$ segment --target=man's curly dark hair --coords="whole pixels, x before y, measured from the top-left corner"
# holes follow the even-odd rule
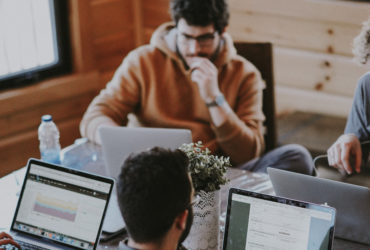
[[[226,0],[171,0],[170,5],[170,11],[173,21],[177,24],[180,19],[184,18],[189,25],[198,26],[206,26],[214,23],[215,30],[221,34],[224,30],[224,29],[228,24],[229,17],[229,13],[228,6]]]
[[[150,150],[130,155],[125,162],[123,166],[117,182],[117,190],[119,205],[130,237],[135,241],[139,243],[154,242],[160,240],[170,228],[177,216],[188,208],[191,200],[192,187],[188,172],[188,166],[189,162],[186,154],[179,150],[170,150],[157,147]]]

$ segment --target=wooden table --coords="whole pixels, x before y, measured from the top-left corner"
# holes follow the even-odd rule
[[[106,175],[106,171],[101,148],[98,146],[89,142],[85,139],[79,139],[72,145],[62,150],[62,164],[65,166],[90,172],[102,175]],[[229,169],[227,173],[227,178],[231,181],[221,188],[221,205],[220,228],[221,236],[223,234],[227,204],[228,191],[230,187],[236,187],[267,194],[274,194],[273,188],[268,175],[259,173],[253,173],[236,169]],[[25,167],[0,179],[0,196],[4,201],[0,207],[0,231],[8,231],[10,227],[14,212],[18,199],[19,193],[25,172]],[[361,244],[339,239],[335,239],[333,249],[338,250],[355,250],[370,249],[370,246],[366,246]],[[99,243],[98,249],[116,249],[118,243],[125,235],[119,235],[108,243]],[[220,247],[222,247],[222,236],[221,238]],[[108,237],[104,233],[102,237]]]

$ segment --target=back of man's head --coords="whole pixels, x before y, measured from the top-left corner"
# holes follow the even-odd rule
[[[130,237],[137,243],[144,243],[160,241],[170,229],[176,217],[186,210],[190,202],[192,189],[188,173],[188,158],[182,151],[178,150],[173,151],[157,147],[140,153],[131,155],[125,162],[117,183],[118,199],[123,217]]]
[[[170,5],[170,10],[172,17],[173,21],[177,24],[181,18],[185,19],[188,24],[194,26],[206,26],[214,23],[215,30],[221,34],[224,30],[224,29],[228,24],[229,15],[228,6],[226,0],[171,0]]]

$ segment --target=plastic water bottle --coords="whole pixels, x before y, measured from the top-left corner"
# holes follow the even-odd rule
[[[60,136],[59,131],[57,127],[53,121],[51,115],[43,115],[41,119],[41,123],[38,129],[38,136],[40,143],[40,149],[41,159],[45,161],[50,163],[61,164],[60,155],[60,151],[61,147],[59,141]]]

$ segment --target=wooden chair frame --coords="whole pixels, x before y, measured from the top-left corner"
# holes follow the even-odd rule
[[[263,91],[263,112],[265,115],[266,119],[264,123],[265,131],[264,135],[265,143],[265,152],[269,151],[273,149],[277,146],[277,134],[276,130],[275,107],[274,77],[273,66],[273,58],[272,43],[259,43],[239,42],[235,42],[234,44],[238,54],[242,56],[255,65],[260,72],[262,77],[265,81],[266,87]]]

